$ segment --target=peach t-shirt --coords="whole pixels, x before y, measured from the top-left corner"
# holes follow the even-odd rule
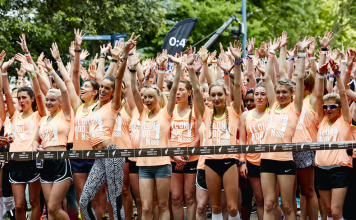
[[[73,150],[92,150],[92,146],[90,142],[89,129],[89,125],[87,119],[90,109],[95,105],[90,106],[87,113],[84,113],[83,110],[84,104],[83,104],[77,109],[74,122],[74,133]]]
[[[309,96],[308,96],[304,99],[303,104],[303,108],[299,118],[296,130],[294,136],[292,140],[293,143],[310,142],[317,142],[318,124],[318,119],[315,112],[312,108],[309,101]]]
[[[167,111],[167,107],[161,109],[159,113],[154,118],[150,119],[148,117],[149,112],[148,108],[144,104],[144,108],[139,118],[141,122],[141,143],[140,148],[168,148],[168,140],[170,129],[170,125],[172,118]],[[162,157],[139,157],[137,160],[137,166],[157,166],[162,165],[171,164],[169,155]]]
[[[120,111],[120,114],[116,117],[115,121],[114,128],[111,139],[116,144],[119,149],[130,149],[131,147],[131,143],[129,131],[129,127],[131,122],[131,118],[127,113],[124,107],[124,105]]]
[[[173,148],[184,147],[190,147],[191,145],[195,140],[195,128],[196,118],[193,109],[192,109],[185,115],[181,117],[178,113],[178,105],[176,105],[174,110],[171,124],[170,141]],[[189,159],[189,161],[195,161],[199,159],[199,155],[192,155]],[[192,114],[190,126],[189,125],[189,119],[190,111],[193,111]]]
[[[205,146],[206,140],[205,131],[206,127],[204,123],[205,122],[202,122],[200,127],[199,128],[200,142],[200,146]],[[197,170],[205,170],[205,157],[204,155],[200,155],[199,158],[198,164],[197,166]]]
[[[117,110],[113,110],[111,106],[111,101],[102,106],[99,110],[98,110],[94,112],[92,111],[95,107],[96,106],[91,107],[88,118],[89,130],[90,142],[91,146],[94,146],[100,143],[105,140],[110,139],[111,139],[112,133],[114,128],[115,120],[119,111],[119,109]]]
[[[246,123],[245,121],[246,127],[247,140],[246,144],[249,145],[253,144],[256,145],[263,144],[263,141],[265,133],[270,112],[269,108],[266,108],[264,115],[261,118],[257,119],[253,117],[253,111],[256,109],[250,110],[246,118]],[[261,153],[246,153],[245,156],[248,162],[249,162],[255,165],[260,166],[261,158]]]
[[[300,114],[295,109],[294,103],[291,103],[282,110],[277,110],[279,104],[276,100],[271,109],[270,114],[268,121],[264,139],[263,144],[289,143],[292,143],[292,139],[294,135],[299,118]],[[272,152],[268,153],[262,153],[262,159],[266,159],[280,161],[292,161],[293,159],[292,152]]]
[[[39,135],[42,141],[42,145],[46,148],[56,146],[66,146],[68,142],[68,137],[70,130],[71,122],[70,124],[71,119],[66,119],[64,114],[62,110],[49,122],[47,122],[48,116],[42,117],[40,122],[40,126]]]
[[[332,142],[341,141],[350,141],[354,140],[353,136],[352,125],[345,122],[342,116],[337,119],[332,126],[329,125],[327,116],[325,116],[320,124],[318,134],[318,142],[326,142],[327,145]],[[342,149],[338,150],[324,150],[316,151],[315,162],[316,166],[321,166],[340,165],[345,166],[352,167],[352,157],[348,155],[346,149]]]
[[[212,128],[211,130],[211,120],[213,116],[213,112],[207,106],[203,116],[203,120],[206,126],[205,132],[206,140],[206,146],[234,145],[238,144],[237,143],[237,131],[239,124],[240,115],[236,113],[233,107],[227,107],[229,127],[227,130],[226,111],[221,118],[217,118],[214,116]],[[218,155],[207,155],[205,159],[223,159],[234,158],[239,159],[239,154],[220,154]]]
[[[32,146],[32,144],[39,128],[39,124],[41,119],[41,117],[37,111],[32,113],[32,115],[31,115],[25,119],[22,118],[22,113],[16,110],[11,120],[12,126],[13,124],[12,131],[13,135],[14,133],[15,138],[14,142],[10,144],[10,152],[14,152],[33,151]]]

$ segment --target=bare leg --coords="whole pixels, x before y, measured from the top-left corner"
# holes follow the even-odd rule
[[[171,193],[172,207],[172,211],[173,219],[176,220],[183,220],[184,218],[184,213],[183,206],[182,201],[183,203],[183,198],[184,178],[184,174],[178,173],[172,173],[170,188]]]
[[[40,179],[36,181],[28,184],[29,190],[29,195],[30,203],[32,208],[31,215],[31,220],[38,220],[41,216],[40,196],[41,186]]]
[[[154,179],[146,179],[140,178],[142,179],[139,179],[140,193],[142,205],[142,220],[152,220],[153,211],[153,207],[154,187],[155,183]]]
[[[293,207],[293,184],[295,181],[295,175],[277,175],[277,177],[279,184],[281,197],[282,207],[283,213],[285,217],[285,220],[295,220],[296,218]]]
[[[196,188],[196,194],[197,204],[196,219],[199,220],[206,220],[206,214],[209,197],[208,195],[208,191],[203,190],[198,188]]]
[[[277,203],[278,205],[278,200],[276,200],[276,188],[277,178],[275,174],[273,173],[261,173],[261,183],[264,200],[264,211],[263,220],[274,220],[275,218],[275,209]]]
[[[302,169],[297,169],[298,174],[302,189],[303,189],[306,201],[306,206],[308,214],[310,220],[317,220],[318,218],[318,200],[315,192],[314,185],[314,167],[310,167]]]
[[[170,218],[170,214],[168,205],[169,203],[169,195],[170,187],[171,177],[165,177],[161,178],[155,178],[157,190],[157,196],[160,220],[169,220]]]
[[[184,195],[185,203],[187,207],[187,220],[195,220],[196,218],[197,201],[196,198],[196,188],[195,186],[196,174],[184,174]],[[183,213],[184,215],[184,210]]]
[[[130,175],[130,179],[131,185],[134,195],[136,199],[136,205],[137,209],[138,219],[141,220],[142,212],[142,204],[140,195],[139,190],[139,179],[138,174],[133,173],[131,174]]]
[[[129,163],[127,162],[124,167],[124,181],[122,191],[122,199],[125,212],[125,220],[131,220],[131,219],[133,215],[133,200],[130,189],[130,185],[129,170]]]

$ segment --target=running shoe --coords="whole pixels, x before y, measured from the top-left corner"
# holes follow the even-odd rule
[[[252,214],[257,213],[257,206],[256,202],[255,202],[252,207],[251,212]]]
[[[212,212],[211,212],[207,214],[207,218],[212,218]]]

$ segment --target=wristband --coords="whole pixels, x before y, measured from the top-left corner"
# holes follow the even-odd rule
[[[341,72],[342,71],[336,71],[338,72],[334,72],[335,77],[336,76],[340,76]]]
[[[275,58],[275,55],[273,54],[269,54],[268,57]]]
[[[130,56],[134,55],[134,53],[129,53],[129,57]]]
[[[164,74],[166,72],[162,70],[158,70],[159,75],[160,74]]]
[[[245,161],[240,161],[241,165],[245,164]]]
[[[247,57],[251,59],[253,59],[254,55],[253,57],[253,54],[248,54]]]
[[[294,60],[297,56],[298,58],[298,55],[297,55],[295,55],[288,59],[288,61]]]
[[[105,53],[101,53],[101,56],[106,56],[106,53],[108,52],[103,52]]]
[[[268,52],[275,55],[276,53],[276,51],[272,50],[271,50]]]
[[[235,59],[234,64],[237,65],[241,65],[243,62],[244,61],[240,58],[241,59]]]
[[[320,74],[318,74],[318,78],[320,79],[324,79],[326,77],[324,75]]]
[[[223,71],[224,75],[229,75],[231,73],[229,72],[224,72]]]
[[[346,64],[347,61],[345,60],[341,60],[341,64],[342,63]]]
[[[138,71],[135,69],[136,70],[132,69],[129,68],[129,71],[132,73],[136,73]]]
[[[80,50],[74,50],[74,52],[80,52],[78,53],[82,52],[82,49],[78,49]]]
[[[163,75],[168,76],[170,75],[170,74],[168,72]]]
[[[230,78],[230,76],[228,75],[224,75],[224,78]]]
[[[25,52],[24,54],[25,56],[30,55],[30,54],[29,50],[28,52]]]
[[[307,54],[308,53],[299,53],[298,56],[300,58],[305,58]]]
[[[118,60],[114,59],[111,59],[111,62],[113,62],[117,63]]]
[[[309,57],[310,60],[315,60],[317,58],[315,57]]]
[[[18,78],[19,81],[23,80],[24,77],[20,76]],[[30,75],[31,77],[31,72]]]
[[[321,48],[321,51],[328,51],[328,48]]]
[[[100,56],[100,58],[104,58],[105,60],[106,56]]]
[[[76,59],[72,58],[70,59],[74,61]]]
[[[26,56],[26,59],[30,59],[32,57],[30,56]]]
[[[5,73],[3,73],[0,75],[7,76],[8,75],[6,71]]]
[[[149,78],[149,82],[152,83],[153,83],[153,78]]]
[[[62,60],[58,60],[58,61],[55,62],[58,63],[62,62]]]
[[[347,69],[349,70],[345,71],[348,73],[352,73],[352,70]]]
[[[85,60],[80,60],[80,64],[84,64],[85,62]]]
[[[334,76],[332,76],[329,74],[325,75],[330,78],[334,78]]]
[[[31,79],[36,77],[36,72],[34,71],[31,73],[30,74]]]
[[[321,51],[321,55],[322,54],[326,55],[327,53],[327,51]]]
[[[196,75],[200,75],[201,72],[200,71],[196,71],[195,73]]]
[[[299,53],[306,53],[306,50],[299,50]]]
[[[167,69],[162,67],[163,68],[158,67],[160,68],[157,69],[165,71]]]
[[[48,74],[51,76],[57,73],[52,69],[51,70]]]
[[[180,78],[184,80],[186,78],[184,77]]]
[[[333,77],[329,77],[329,81],[334,81],[334,78]]]
[[[194,70],[194,65],[187,65],[187,69],[190,70]]]
[[[44,74],[46,72],[43,71],[39,73],[41,74],[40,75]]]
[[[212,66],[212,64],[208,64],[208,67]]]

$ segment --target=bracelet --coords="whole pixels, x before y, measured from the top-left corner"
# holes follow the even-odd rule
[[[111,62],[113,62],[117,63],[118,60],[114,59],[111,59]]]
[[[334,81],[334,78],[333,77],[329,77],[329,81]]]
[[[199,71],[195,71],[196,76],[197,75],[200,75],[201,72]]]
[[[129,68],[129,71],[132,73],[136,73],[138,71],[135,69],[136,70],[132,69]]]
[[[51,70],[48,74],[51,76],[57,73],[52,69]]]
[[[6,76],[8,75],[7,72],[3,73],[3,71],[1,75]]]
[[[159,75],[160,74],[164,74],[166,72],[162,70],[158,70]]]
[[[327,55],[327,51],[321,51],[321,54]]]
[[[299,50],[299,53],[306,53],[306,50]]]
[[[309,57],[310,60],[315,60],[317,58],[315,57]]]
[[[80,52],[78,53],[82,52],[82,49],[78,49],[80,50],[74,50],[74,52]]]
[[[325,77],[326,76],[322,74],[318,74],[318,78],[320,79],[324,79]]]
[[[26,55],[30,55],[30,51],[26,52],[24,54],[26,57]]]
[[[62,60],[58,60],[58,61],[55,62],[58,63],[62,62]]]
[[[72,58],[70,59],[74,61],[76,59]]]
[[[299,53],[298,56],[300,58],[305,58],[307,54],[308,53]]]
[[[36,77],[36,72],[34,71],[31,73],[30,74],[31,79]]]
[[[348,70],[345,72],[349,73],[352,73],[352,70]]]
[[[101,53],[101,56],[106,56],[106,53],[108,52],[103,52],[105,53]]]
[[[26,56],[26,59],[30,59],[32,57],[30,56]]]
[[[41,75],[46,72],[43,71],[39,73],[41,74],[39,75]]]
[[[162,67],[163,68],[158,67],[160,68],[157,69],[165,71],[167,69]]]
[[[268,57],[275,58],[275,55],[273,54],[269,54]]]
[[[187,69],[190,70],[194,70],[194,65],[187,65]]]
[[[268,52],[275,55],[276,53],[276,51],[272,50],[271,50]]]
[[[184,77],[180,78],[184,80],[186,78]]]
[[[122,57],[121,60],[127,60],[129,58],[125,57]]]
[[[336,71],[338,72],[334,72],[335,77],[336,76],[340,76],[341,72],[342,71]]]
[[[328,48],[321,48],[321,51],[328,51]]]
[[[129,53],[129,57],[130,56],[134,55],[134,53]]]
[[[227,76],[225,73],[224,78],[230,78],[229,73]]]
[[[244,61],[240,58],[241,59],[235,59],[234,64],[237,65],[241,65],[243,62]]]
[[[153,78],[149,78],[149,82],[152,83],[153,83]]]
[[[332,76],[329,74],[325,75],[330,78],[334,78],[334,76]]]
[[[247,57],[251,59],[253,59],[253,54],[248,54]]]
[[[208,67],[212,66],[212,64],[208,64]]]
[[[231,73],[229,72],[224,72],[224,75],[229,75]]]

